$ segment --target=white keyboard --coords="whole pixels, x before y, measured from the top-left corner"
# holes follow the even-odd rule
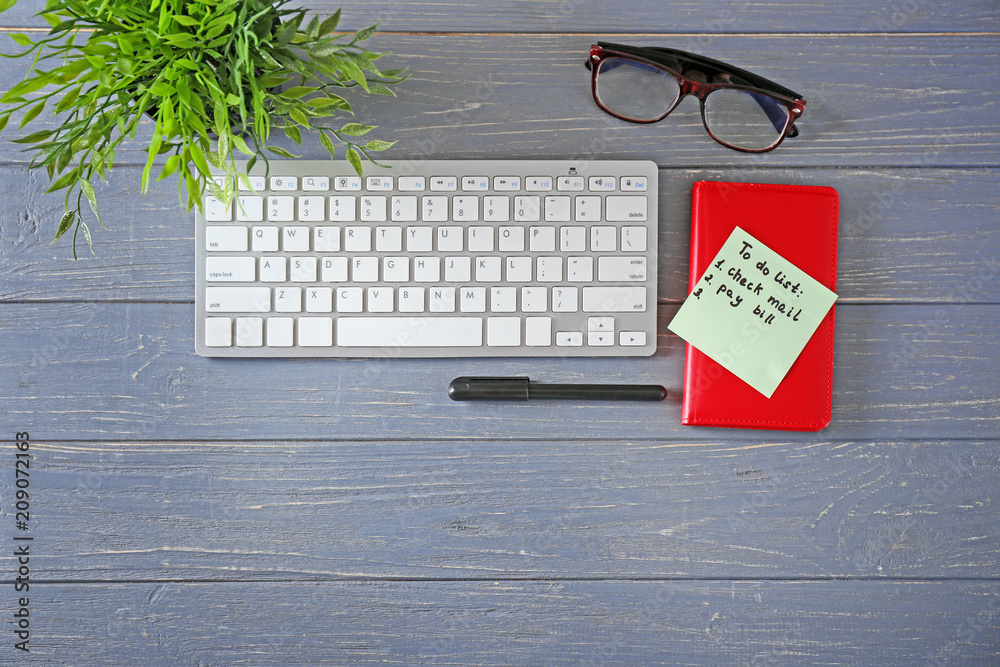
[[[386,169],[367,164],[362,178],[344,161],[271,160],[267,175],[258,163],[229,207],[209,195],[196,219],[196,348],[199,355],[217,357],[479,357],[502,356],[646,356],[656,350],[657,282],[657,167],[649,161],[544,160],[388,161]]]

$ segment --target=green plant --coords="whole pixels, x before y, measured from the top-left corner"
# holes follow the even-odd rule
[[[235,159],[267,160],[266,151],[285,157],[296,157],[270,140],[275,129],[298,145],[305,130],[315,130],[332,159],[339,151],[361,174],[363,159],[395,142],[360,139],[374,127],[351,121],[336,129],[323,122],[334,116],[353,113],[344,89],[359,88],[376,95],[394,95],[388,86],[405,78],[402,70],[380,71],[375,62],[381,55],[360,45],[375,32],[375,25],[351,34],[336,34],[340,11],[325,19],[313,17],[306,23],[306,10],[287,8],[288,0],[49,0],[40,14],[52,28],[37,41],[20,32],[9,35],[27,50],[11,57],[34,57],[30,74],[0,97],[0,131],[16,113],[22,129],[48,108],[57,114],[56,126],[14,140],[33,153],[30,169],[45,168],[53,191],[65,190],[65,212],[57,227],[54,241],[73,228],[73,254],[80,231],[93,253],[92,232],[83,217],[84,198],[100,223],[93,183],[112,169],[116,149],[137,134],[145,118],[155,121],[140,182],[145,193],[154,174],[158,180],[177,174],[179,197],[189,212],[207,192],[225,201],[232,201],[236,182]],[[212,168],[230,175],[219,185],[213,178]],[[0,12],[15,3],[11,0],[0,0]]]

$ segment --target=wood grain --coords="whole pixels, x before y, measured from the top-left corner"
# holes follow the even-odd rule
[[[398,98],[352,99],[358,119],[380,126],[376,135],[400,141],[382,156],[387,159],[477,158],[650,158],[664,167],[876,167],[997,166],[1000,125],[1000,36],[857,35],[807,37],[719,35],[703,53],[745,67],[802,93],[808,101],[798,135],[770,154],[743,154],[718,145],[707,136],[694,98],[684,100],[664,122],[648,125],[628,124],[600,111],[593,102],[588,71],[583,67],[591,43],[608,35],[521,35],[515,40],[503,35],[383,35],[374,38],[374,48],[395,52],[387,61],[410,69],[413,76],[397,88]],[[116,152],[117,163],[144,164],[150,127],[136,141]],[[0,90],[23,78],[30,63],[21,58],[0,70]],[[0,163],[25,164],[19,145],[0,143]],[[307,157],[324,158],[328,153],[317,142],[300,149],[289,143],[281,144]],[[37,130],[55,123],[47,114],[30,125]],[[637,36],[633,44],[657,44],[663,40]],[[17,137],[15,119],[3,135]],[[6,41],[0,48],[9,54],[16,45]]]
[[[45,442],[41,430],[33,432],[32,490],[44,504],[36,528],[46,581],[214,580],[219,581],[382,579],[461,580],[477,579],[820,578],[838,577],[947,579],[994,576],[1000,563],[1000,538],[995,531],[996,489],[1000,483],[1000,441],[790,442],[779,441],[712,443],[689,431],[687,440],[369,441],[310,440],[139,443],[119,442]],[[14,480],[1,476],[0,493],[10,498]],[[0,567],[12,569],[12,554],[1,554]],[[13,521],[0,525],[9,544]]]
[[[714,665],[827,664],[831,665],[996,664],[997,658],[998,584],[990,581],[918,582],[824,581],[625,581],[485,582],[418,582],[410,581],[231,583],[83,583],[47,584],[31,589],[37,608],[53,629],[33,643],[31,656],[17,656],[21,664],[61,664],[67,654],[94,666],[132,664],[379,664]]]
[[[745,440],[760,441],[775,437],[773,433],[681,427],[679,398],[656,404],[574,403],[454,403],[446,397],[447,382],[460,375],[529,375],[538,381],[660,383],[679,396],[682,382],[683,345],[665,326],[677,307],[660,307],[658,354],[651,358],[534,359],[340,360],[203,359],[193,354],[193,308],[187,304],[7,304],[0,325],[0,353],[6,361],[6,372],[0,379],[0,396],[9,420],[47,440],[294,438],[399,439],[415,438],[672,439]],[[996,326],[997,307],[972,303],[953,306],[862,305],[838,307],[832,425],[820,434],[787,434],[797,441],[825,438],[994,438],[1000,436],[1000,399],[995,378],[1000,374],[1000,335]]]
[[[879,1],[845,0],[835,5],[794,0],[742,0],[736,3],[714,0],[672,2],[668,5],[654,0],[633,0],[624,11],[621,3],[604,0],[495,0],[439,0],[432,2],[301,0],[293,4],[325,17],[342,7],[341,29],[353,31],[377,22],[384,31],[407,32],[572,33],[585,32],[664,33],[692,41],[692,49],[717,35],[736,32],[769,33],[794,32],[845,33],[868,32],[987,32],[1000,30],[1000,20],[995,3],[985,0],[967,0],[961,3],[930,3],[918,1],[890,0]],[[22,0],[2,17],[5,26],[48,26],[33,15],[44,6],[43,0]]]

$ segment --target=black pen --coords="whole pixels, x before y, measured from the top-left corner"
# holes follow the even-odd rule
[[[526,401],[530,399],[612,400],[643,401],[661,401],[667,397],[667,390],[659,385],[616,385],[533,383],[526,377],[458,377],[451,382],[448,389],[448,396],[455,401],[480,400],[497,400]]]

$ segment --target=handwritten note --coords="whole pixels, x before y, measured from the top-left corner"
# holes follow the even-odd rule
[[[770,398],[837,298],[834,293],[737,226],[667,328]]]

